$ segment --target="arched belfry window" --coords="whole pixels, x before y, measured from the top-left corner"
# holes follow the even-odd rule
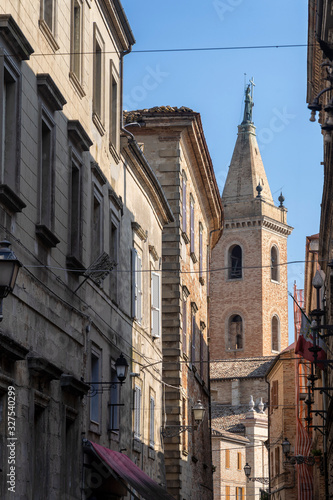
[[[240,315],[234,315],[229,318],[228,329],[228,339],[227,346],[228,344],[228,349],[233,350],[243,349],[243,323],[242,319]]]
[[[228,272],[229,279],[237,279],[242,278],[242,250],[240,246],[238,245],[234,245],[230,247],[229,252],[229,257],[228,261],[229,273]]]
[[[277,315],[272,316],[271,329],[272,349],[272,351],[280,351],[280,324],[279,319]]]
[[[276,246],[272,246],[271,251],[271,280],[278,282],[279,280],[279,257],[278,250]]]

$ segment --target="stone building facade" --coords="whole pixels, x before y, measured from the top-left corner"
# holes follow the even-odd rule
[[[309,0],[307,78],[307,99],[308,107],[311,111],[310,120],[315,122],[317,113],[323,139],[323,156],[318,158],[318,162],[322,161],[323,169],[323,192],[321,206],[321,213],[319,237],[319,260],[324,276],[324,284],[322,292],[326,302],[321,306],[325,313],[322,322],[326,325],[333,325],[332,261],[333,251],[331,235],[332,229],[332,214],[333,210],[332,191],[333,154],[332,145],[332,113],[331,104],[333,87],[332,82],[333,49],[332,42],[332,17],[331,4],[326,0]],[[326,486],[325,497],[330,498],[333,494],[333,391],[328,389],[325,396],[327,407],[327,418],[324,423],[324,454],[326,467],[325,472],[325,480]],[[324,376],[326,388],[333,388],[333,377],[332,360],[333,338],[331,334],[326,340],[328,347],[327,353],[328,361]],[[320,332],[328,335],[327,329]],[[319,126],[316,131],[319,133]]]
[[[295,378],[294,343],[277,356],[266,376],[269,387],[269,455],[270,477],[270,491],[272,499],[287,499],[289,500],[298,499],[298,492],[295,465],[287,464],[282,449],[282,442],[286,437],[291,445],[291,454],[294,454],[296,442],[295,396]]]
[[[287,214],[282,193],[279,198],[279,206],[275,206],[258,146],[252,116],[253,98],[250,84],[245,91],[244,118],[238,129],[238,134],[222,197],[224,213],[224,233],[212,253],[210,346],[211,358],[212,430],[240,433],[251,441],[247,449],[246,458],[252,468],[251,476],[259,477],[268,482],[268,455],[264,444],[267,433],[267,415],[259,414],[258,405],[268,404],[268,393],[265,375],[274,356],[288,346],[288,312],[287,267],[282,265],[287,259],[287,239],[293,229],[287,224]],[[259,418],[258,424],[254,425],[258,434],[258,445],[262,452],[262,462],[251,456],[251,449],[255,449],[254,437],[245,425],[250,395],[257,409],[254,421]],[[267,488],[264,484],[250,482],[246,486],[246,495],[260,495],[260,489]]]
[[[142,146],[145,155],[154,168],[157,176],[165,192],[175,217],[175,222],[166,226],[163,232],[162,254],[163,286],[162,296],[163,362],[163,380],[165,384],[165,426],[162,430],[168,491],[178,499],[211,499],[213,495],[210,437],[209,406],[210,398],[208,360],[209,315],[208,306],[209,262],[211,249],[215,246],[221,234],[222,224],[222,207],[211,161],[203,133],[200,115],[187,108],[159,107],[126,113],[126,121],[130,123],[137,122],[140,126],[128,126]],[[207,410],[204,420],[196,429],[192,409],[199,399]]]
[[[139,478],[150,480],[154,494],[145,489],[143,498],[167,498],[163,445],[160,438],[162,411],[161,267],[162,261],[162,229],[174,219],[169,204],[155,174],[138,145],[121,126],[122,60],[135,41],[119,0],[28,1],[19,3],[6,0],[0,4],[0,105],[1,111],[0,236],[9,240],[22,265],[14,291],[4,301],[4,314],[0,334],[0,467],[5,478],[10,472],[16,495],[3,480],[0,485],[0,497],[4,499],[112,499],[129,495],[125,487],[141,493]],[[15,394],[15,469],[9,469],[7,413],[9,409],[9,386]],[[117,474],[107,461],[94,452],[91,443],[97,443],[113,453],[127,455],[128,461]],[[130,366],[126,381],[120,387],[116,375],[116,362],[122,352]],[[125,481],[127,467],[135,468],[137,481]]]

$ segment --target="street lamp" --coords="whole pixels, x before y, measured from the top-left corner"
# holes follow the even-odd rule
[[[168,425],[161,429],[161,433],[164,438],[168,438],[177,436],[182,433],[186,431],[194,432],[192,431],[198,428],[197,426],[185,425]],[[192,408],[194,420],[199,424],[203,421],[206,409],[205,408],[199,399],[193,406]]]
[[[197,401],[197,402],[192,408],[194,416],[194,420],[197,422],[202,422],[204,418],[205,410],[205,408],[200,400]]]
[[[291,445],[291,444],[287,438],[285,438],[281,445],[282,445],[282,449],[284,454],[286,458],[286,464],[295,465],[305,464],[308,465],[313,466],[315,462],[315,460],[313,456],[305,456],[301,455],[289,456]]]
[[[124,357],[122,353],[121,353],[119,357],[116,361],[115,364],[117,375],[117,377],[121,384],[125,379],[126,379],[128,370],[128,366],[129,366],[127,361]]]
[[[127,377],[128,367],[129,366],[127,361],[124,357],[122,352],[115,362],[116,371],[117,377],[119,381],[113,381],[99,382],[95,381],[85,382],[87,384],[91,386],[91,387],[88,393],[88,397],[94,397],[98,393],[103,393],[105,389],[115,388],[113,387],[118,384],[122,385],[126,378]]]
[[[288,455],[290,451],[291,445],[291,444],[287,438],[286,437],[282,443],[283,454]]]
[[[9,293],[13,291],[17,277],[19,269],[22,265],[18,260],[15,254],[9,247],[12,244],[8,241],[4,240],[0,242],[0,322],[3,318],[2,309],[3,298],[7,297]]]
[[[260,482],[263,484],[269,484],[269,478],[267,477],[250,477],[251,473],[251,467],[247,462],[243,469],[246,476],[249,482],[250,481],[256,482]]]

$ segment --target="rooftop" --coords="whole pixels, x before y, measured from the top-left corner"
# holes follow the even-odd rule
[[[248,378],[264,378],[275,357],[261,357],[259,358],[250,358],[238,359],[234,361],[215,361],[210,363],[210,376],[212,380],[223,379]]]

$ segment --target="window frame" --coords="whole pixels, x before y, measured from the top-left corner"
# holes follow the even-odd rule
[[[94,424],[99,426],[101,417],[101,399],[99,391],[99,384],[94,385],[94,383],[101,381],[102,365],[101,367],[101,351],[92,346],[90,354],[90,372],[91,388],[97,390],[97,393],[90,397],[90,409],[89,413],[90,423]],[[93,365],[93,358],[97,366],[97,378]],[[97,419],[93,418],[93,417],[97,416]]]
[[[153,338],[159,338],[161,335],[161,277],[160,273],[152,269],[151,272],[151,294],[150,292],[151,300],[151,334]]]
[[[152,449],[156,448],[155,447],[155,397],[151,389],[150,393],[149,412],[149,447]]]
[[[226,341],[227,351],[232,351],[236,352],[245,350],[244,349],[245,340],[244,331],[244,323],[243,318],[241,314],[237,312],[236,312],[232,314],[227,318],[227,337]],[[237,326],[234,328],[236,328],[236,332],[235,339],[231,338],[231,330],[232,324],[237,324],[240,323],[241,325],[241,329],[240,333],[241,334],[237,333]],[[242,347],[237,347],[237,338],[240,334],[241,336]],[[241,321],[233,321],[234,318],[240,318]],[[233,340],[235,340],[234,344]]]
[[[109,407],[110,411],[109,416],[109,430],[113,433],[119,434],[120,428],[120,410],[119,412],[120,404],[120,398],[121,386],[118,379],[114,360],[111,363],[111,369],[110,378],[111,382],[110,393],[110,400]]]
[[[270,253],[270,261],[271,265],[270,272],[270,278],[272,282],[276,283],[280,283],[280,278],[279,255],[279,251],[278,247],[275,244],[271,246]],[[275,251],[275,256],[276,264],[274,265],[273,251],[274,253]]]
[[[143,299],[142,276],[142,254],[135,246],[132,249],[132,316],[140,325],[142,322]]]
[[[281,343],[280,326],[280,320],[278,315],[274,314],[271,319],[271,346],[272,352],[280,352],[281,348],[280,341]],[[276,332],[274,332],[274,328],[273,321],[276,320]],[[276,339],[274,339],[275,334],[276,335]],[[278,347],[275,350],[274,347]]]
[[[229,449],[225,449],[225,469],[230,469],[230,451]]]
[[[134,439],[142,441],[141,440],[141,410],[142,394],[142,390],[140,386],[136,384],[135,385],[134,389],[133,408],[134,412],[133,419],[133,431]]]
[[[40,12],[39,27],[42,32],[50,45],[54,52],[60,49],[60,47],[57,42],[58,21],[57,17],[58,17],[57,13],[58,7],[58,0],[40,0]],[[47,7],[45,5],[46,2],[49,2],[51,5],[51,23],[48,22],[45,13]]]
[[[104,94],[105,62],[105,44],[95,21],[94,23],[93,28],[93,104],[93,113],[92,118],[95,125],[101,136],[103,136],[105,132],[104,123]]]
[[[71,48],[70,63],[70,69],[69,76],[76,89],[77,89],[81,98],[85,96],[82,86],[83,72],[83,35],[84,31],[83,27],[84,9],[84,4],[83,0],[71,0],[71,33],[70,44]],[[79,40],[77,43],[75,33],[77,29],[79,32]],[[78,20],[76,17],[76,6],[79,10]]]
[[[119,74],[116,68],[113,59],[110,62],[110,92],[109,97],[110,101],[109,110],[109,147],[110,151],[118,162],[119,160],[119,136],[120,124],[119,109],[120,95]]]
[[[227,256],[228,254],[227,264],[228,268],[227,273],[228,271],[228,280],[239,280],[243,279],[243,251],[242,247],[239,243],[235,243],[230,246],[229,245]],[[240,252],[240,258],[239,256],[233,257],[233,251],[238,248],[239,248]],[[238,264],[234,270],[232,259],[238,259]]]

